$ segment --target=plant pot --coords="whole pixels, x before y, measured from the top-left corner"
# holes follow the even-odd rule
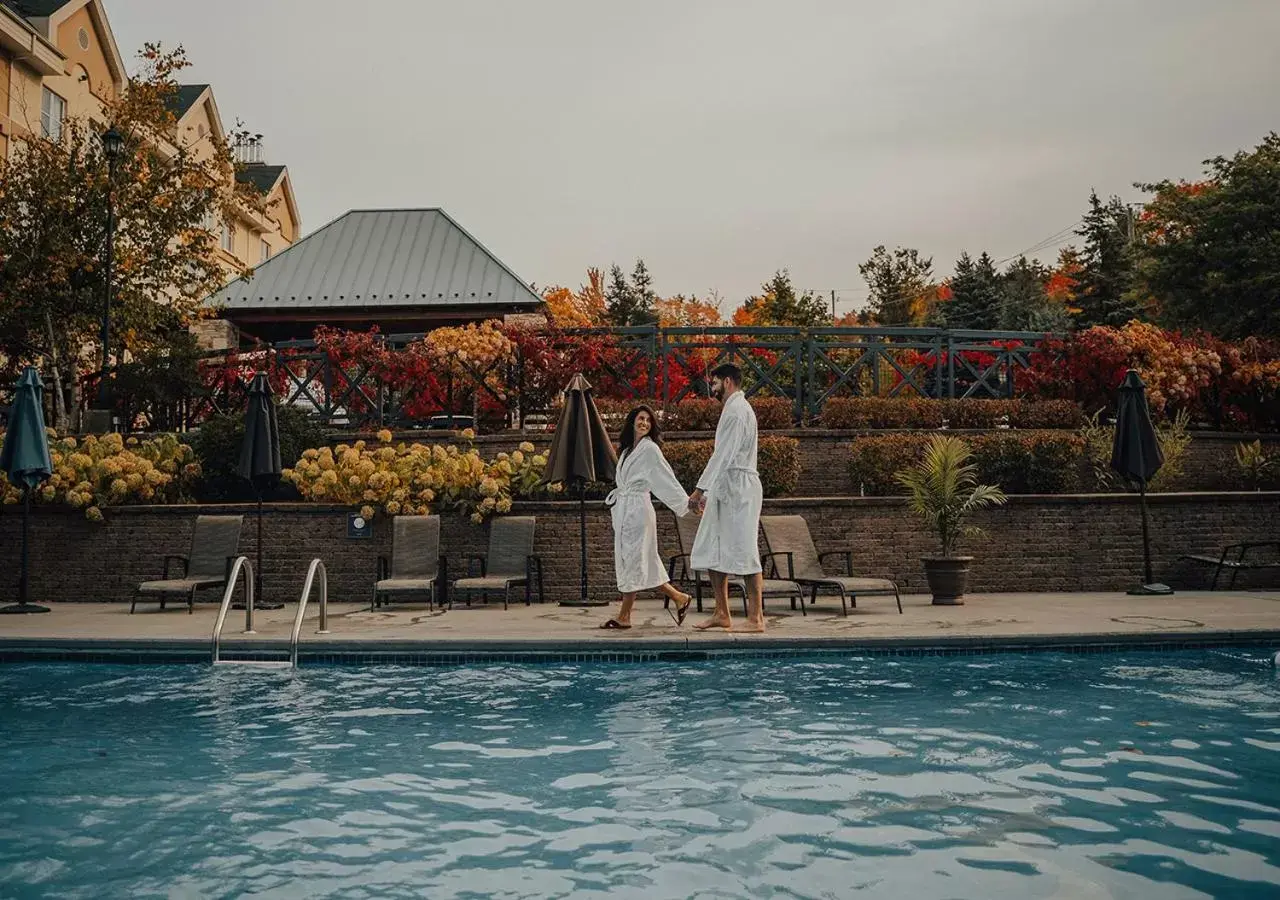
[[[934,605],[963,605],[963,598],[966,591],[972,556],[943,558],[926,558],[922,560]]]

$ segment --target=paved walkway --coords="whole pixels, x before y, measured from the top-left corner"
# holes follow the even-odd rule
[[[904,597],[904,614],[898,615],[891,598],[868,598],[847,617],[841,617],[837,601],[822,599],[806,618],[782,605],[768,611],[768,644],[811,644],[824,641],[871,643],[899,640],[945,643],[958,638],[1032,639],[1101,638],[1108,636],[1185,636],[1190,640],[1253,632],[1261,639],[1280,634],[1280,591],[1222,591],[1218,592],[1181,592],[1171,597],[1132,597],[1122,594],[997,594],[971,597],[963,607],[934,607],[926,597]],[[301,639],[308,646],[318,642],[442,646],[461,650],[537,644],[598,650],[610,645],[637,647],[696,646],[761,643],[760,635],[695,631],[691,626],[703,618],[692,610],[684,628],[677,629],[659,601],[641,600],[629,631],[603,631],[597,628],[617,607],[580,609],[554,606],[456,606],[448,612],[412,605],[370,612],[367,605],[331,604],[329,635],[315,635],[317,607],[310,606]],[[209,641],[216,614],[212,604],[199,604],[193,615],[174,605],[161,612],[153,603],[130,615],[126,604],[56,604],[48,615],[0,616],[0,645],[15,639],[28,644],[43,640],[175,642]],[[224,642],[288,640],[296,607],[291,604],[282,610],[255,612],[255,635],[243,635],[244,613],[232,611],[225,626]]]

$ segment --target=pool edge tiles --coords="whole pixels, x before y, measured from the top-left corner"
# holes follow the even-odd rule
[[[1095,654],[1143,650],[1162,651],[1214,649],[1232,647],[1280,650],[1280,629],[1048,635],[849,638],[778,638],[747,636],[641,640],[593,641],[332,641],[299,645],[299,665],[445,666],[502,663],[518,664],[599,662],[626,663],[682,662],[724,659],[877,656],[952,656],[1049,652],[1079,654]],[[209,641],[164,639],[0,638],[0,664],[27,662],[82,662],[160,664],[210,663]],[[278,660],[288,652],[284,641],[257,642],[252,645],[223,640],[223,652],[237,660]]]

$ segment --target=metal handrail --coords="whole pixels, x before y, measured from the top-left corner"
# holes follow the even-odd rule
[[[245,575],[246,622],[244,634],[253,634],[254,590],[254,577],[252,565],[248,557],[242,555],[235,559],[230,571],[217,619],[213,631],[212,637],[211,660],[215,664],[219,661],[220,645],[220,637],[235,588],[237,575],[244,569]]]
[[[326,634],[330,633],[327,627],[327,572],[321,558],[315,558],[310,563],[293,625],[290,642],[290,666],[297,668],[299,636],[305,613],[317,571],[320,575],[320,609],[318,634]]]

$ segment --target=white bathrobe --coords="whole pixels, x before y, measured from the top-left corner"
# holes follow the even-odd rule
[[[658,446],[645,436],[629,451],[624,453],[616,469],[616,488],[607,496],[606,503],[610,508],[614,534],[614,555],[618,591],[624,594],[657,588],[670,579],[659,554],[656,531],[656,513],[650,497],[651,493],[680,517],[688,513],[688,495],[680,484]]]
[[[696,486],[706,495],[707,503],[691,553],[690,567],[699,571],[710,570],[733,575],[746,575],[762,572],[757,537],[762,504],[762,488],[757,469],[757,424],[754,411],[742,392],[738,391],[725,401],[717,427],[714,452]]]

